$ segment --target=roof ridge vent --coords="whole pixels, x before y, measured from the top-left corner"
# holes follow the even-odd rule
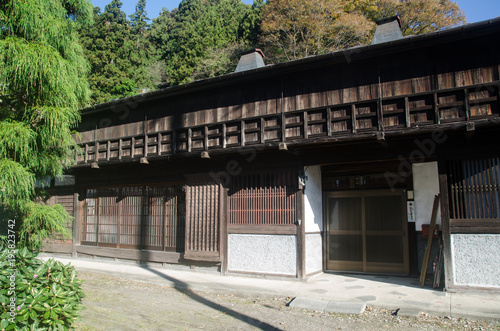
[[[393,41],[404,38],[401,31],[402,26],[400,18],[398,15],[376,21],[377,27],[371,44],[376,44]]]
[[[263,60],[265,56],[261,49],[252,49],[242,53],[238,64],[234,72],[239,72],[258,68],[266,66]]]

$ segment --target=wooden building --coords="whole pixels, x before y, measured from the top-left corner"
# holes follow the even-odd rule
[[[446,287],[500,287],[500,199],[499,79],[500,75],[500,18],[419,36],[401,37],[396,17],[380,22],[373,44],[265,67],[259,50],[243,55],[241,68],[234,73],[106,103],[83,109],[78,141],[82,151],[75,151],[75,165],[67,172],[75,177],[75,185],[55,187],[60,199],[73,203],[73,242],[47,245],[47,250],[65,252],[80,256],[97,256],[157,262],[215,266],[223,273],[253,273],[303,278],[325,271],[418,275],[427,239],[422,237],[422,226],[430,223],[434,197],[440,195],[440,208],[437,219],[444,248]]]

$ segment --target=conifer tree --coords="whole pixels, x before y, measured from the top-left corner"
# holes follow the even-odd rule
[[[154,83],[149,68],[154,59],[154,51],[147,36],[147,24],[144,0],[140,0],[137,6],[137,11],[134,15],[134,29],[121,8],[123,3],[119,0],[112,0],[105,8],[102,14],[99,7],[94,8],[94,19],[95,23],[91,28],[80,29],[80,39],[85,50],[85,54],[91,66],[90,80],[92,93],[92,103],[96,104],[137,94],[143,89],[154,88]]]
[[[164,11],[152,24],[151,30],[157,44],[162,45],[161,59],[165,64],[165,72],[170,85],[175,85],[223,74],[234,70],[240,50],[250,47],[255,40],[256,33],[248,32],[252,29],[257,29],[256,24],[259,20],[260,9],[245,4],[240,0],[182,0],[177,9],[171,12]],[[167,31],[168,33],[162,36],[158,31]]]
[[[147,16],[147,13],[145,8],[146,6],[146,0],[139,0],[135,8],[135,12],[131,15],[130,16],[132,29],[135,35],[142,32],[147,28],[149,19]]]
[[[91,23],[92,6],[88,0],[11,0],[0,2],[0,189],[0,219],[1,233],[7,233],[8,219],[16,220],[17,241],[33,250],[39,249],[43,240],[56,232],[65,232],[64,224],[70,217],[59,204],[51,207],[35,203],[36,195],[35,182],[45,178],[59,176],[75,154],[72,149],[75,143],[71,131],[80,121],[78,109],[89,101],[88,66],[78,41],[76,26]]]

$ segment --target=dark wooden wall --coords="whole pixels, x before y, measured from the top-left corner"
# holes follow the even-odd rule
[[[129,136],[149,132],[156,132],[191,127],[265,115],[364,101],[464,87],[479,84],[491,83],[498,80],[499,36],[489,36],[456,42],[447,42],[423,48],[417,48],[389,54],[391,46],[386,46],[387,53],[365,59],[361,58],[364,54],[354,54],[351,61],[335,59],[330,63],[318,60],[320,67],[307,67],[303,69],[274,76],[267,76],[224,86],[209,87],[202,90],[184,93],[146,102],[135,101],[117,105],[106,111],[82,116],[83,120],[79,129],[82,133],[82,141],[89,141],[105,139],[121,136]],[[428,106],[428,100],[418,98],[410,101],[416,107]],[[458,101],[455,95],[441,96],[441,103],[450,103]],[[387,111],[401,109],[401,105],[386,103],[383,108]],[[358,115],[367,114],[371,111],[367,105],[367,109],[358,109]],[[492,109],[483,109],[476,112],[491,113]],[[489,98],[488,91],[482,90],[481,95]],[[445,118],[455,116],[450,112]]]

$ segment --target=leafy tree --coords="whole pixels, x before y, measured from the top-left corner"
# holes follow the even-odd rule
[[[3,233],[7,233],[8,219],[16,220],[16,228],[20,244],[35,250],[39,249],[43,240],[51,236],[53,231],[64,231],[64,223],[71,218],[60,205],[49,207],[32,202],[38,194],[35,190],[35,181],[62,174],[64,167],[70,164],[73,155],[72,148],[75,144],[70,129],[76,126],[80,119],[78,109],[87,103],[90,95],[87,78],[88,66],[78,41],[77,25],[90,24],[92,17],[92,5],[86,0],[34,0],[28,1],[12,0],[0,2],[0,196],[0,223]]]
[[[266,43],[269,55],[278,61],[296,59],[338,50],[365,43],[369,41],[374,25],[364,14],[361,6],[354,1],[330,0],[269,0],[262,10],[262,41]]]
[[[392,16],[396,14],[400,16],[402,23],[402,31],[403,35],[415,35],[427,33],[463,24],[466,22],[465,15],[456,3],[449,0],[381,0],[377,2],[377,10],[374,16],[376,18],[380,18]]]
[[[154,52],[147,35],[147,20],[144,0],[140,0],[136,8],[136,13],[132,15],[134,21],[133,28],[125,13],[121,10],[122,2],[118,0],[112,0],[102,13],[99,7],[94,8],[94,19],[95,23],[92,27],[80,30],[80,40],[85,49],[85,54],[91,66],[91,73],[90,80],[92,92],[92,103],[96,104],[119,98],[136,94],[142,89],[155,87],[149,68],[154,59]]]
[[[379,19],[392,16],[398,14],[401,18],[403,26],[402,31],[404,35],[427,33],[465,23],[465,16],[456,3],[449,0],[300,0],[269,0],[263,8],[262,15],[261,40],[267,44],[266,53],[272,60],[277,61],[289,60],[343,49],[357,45],[367,44],[371,41],[374,28],[373,22]]]

